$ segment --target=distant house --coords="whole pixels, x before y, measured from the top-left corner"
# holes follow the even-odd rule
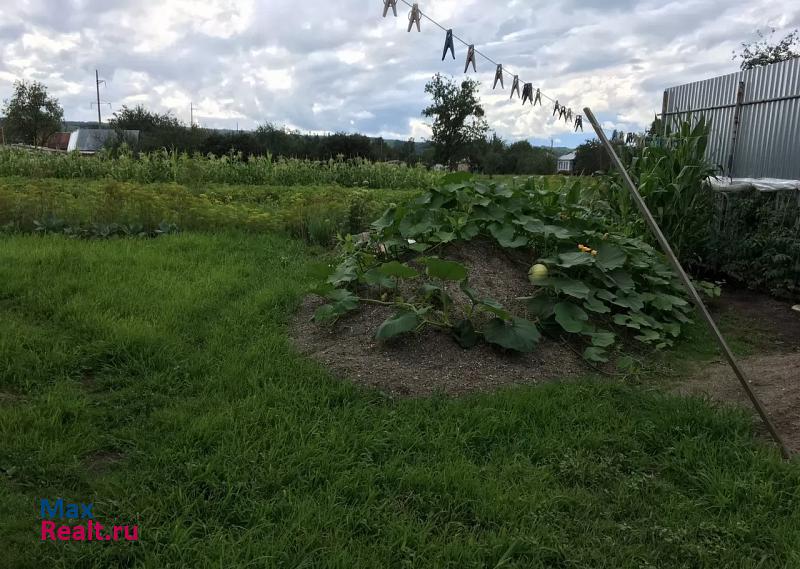
[[[118,136],[117,130],[109,129],[79,129],[71,133],[67,150],[71,152],[76,151],[88,154],[96,153],[108,144],[116,141]],[[138,142],[139,134],[139,130],[127,130],[122,132],[124,139],[130,144],[134,144]]]
[[[572,174],[574,170],[574,164],[576,156],[576,152],[573,152],[562,156],[558,158],[557,165],[557,169],[558,173]]]
[[[56,150],[66,151],[68,148],[71,135],[69,132],[58,132],[51,135],[48,138],[45,144],[46,147]]]

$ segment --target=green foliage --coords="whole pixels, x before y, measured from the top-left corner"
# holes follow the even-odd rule
[[[721,274],[750,288],[765,290],[778,297],[800,301],[800,205],[797,192],[761,192],[752,191],[721,194],[716,196],[714,216],[704,269]]]
[[[691,267],[703,263],[704,250],[710,235],[713,196],[704,181],[715,174],[715,169],[705,158],[710,125],[702,117],[696,120],[687,119],[664,138],[654,139],[640,148],[620,147],[629,164],[629,171],[650,210],[681,261]],[[615,172],[608,185],[596,185],[593,190],[597,198],[591,205],[618,230],[628,235],[641,237],[654,245],[654,240],[620,175]]]
[[[374,224],[369,241],[359,243],[349,239],[338,267],[329,280],[330,285],[348,288],[366,302],[386,303],[375,298],[386,295],[386,284],[368,277],[376,269],[401,281],[420,278],[413,266],[425,267],[430,284],[389,287],[393,297],[388,303],[417,316],[417,325],[402,329],[403,332],[429,325],[449,330],[460,345],[472,345],[476,336],[510,350],[532,351],[543,330],[561,330],[591,345],[585,356],[594,361],[601,361],[619,336],[633,335],[636,340],[660,349],[672,345],[689,319],[690,307],[674,274],[655,250],[640,239],[609,231],[593,209],[584,203],[578,181],[568,180],[559,191],[546,190],[536,180],[516,188],[472,181],[463,175],[449,175],[443,185],[426,192],[409,204],[392,206]],[[533,278],[529,303],[529,314],[515,314],[492,299],[483,299],[470,287],[467,269],[459,263],[441,259],[429,254],[453,241],[468,241],[479,238],[492,239],[501,247],[530,250],[534,260],[549,267],[546,278]],[[470,301],[464,306],[458,306],[447,283],[455,283]]]
[[[65,227],[89,229],[96,226],[141,227],[146,233],[158,230],[161,223],[174,224],[184,230],[208,230],[232,228],[255,232],[281,231],[319,245],[331,245],[338,233],[357,233],[366,229],[369,220],[394,201],[405,199],[414,192],[388,191],[331,187],[207,186],[200,190],[194,190],[178,184],[146,184],[119,182],[111,180],[93,181],[48,179],[0,178],[0,226],[14,231],[29,232],[36,230],[36,223],[51,219],[62,220]]]
[[[0,176],[23,176],[39,178],[100,179],[146,183],[177,183],[199,188],[211,184],[237,184],[283,186],[306,185],[337,185],[349,187],[404,189],[425,188],[436,182],[442,176],[423,167],[410,167],[400,164],[373,163],[363,159],[314,161],[274,158],[269,155],[247,157],[241,154],[214,156],[192,155],[164,150],[136,155],[123,151],[114,154],[102,152],[95,156],[82,156],[76,153],[64,154],[42,154],[7,148],[0,148]]]
[[[63,117],[63,110],[57,99],[48,95],[46,86],[38,82],[15,81],[14,86],[14,93],[11,99],[4,102],[1,114],[5,115],[4,127],[6,138],[10,141],[17,141],[36,146],[44,144],[49,136],[59,130]]]
[[[590,175],[598,173],[607,173],[611,168],[611,161],[605,148],[600,141],[596,139],[592,139],[578,146],[575,153],[576,155],[573,170],[575,174]]]
[[[734,53],[734,60],[741,59],[741,70],[747,70],[800,57],[800,35],[798,30],[794,30],[775,43],[770,42],[776,30],[771,28],[768,38],[761,30],[757,30],[758,40],[753,42],[744,42],[740,45],[742,49],[740,53]]]
[[[317,254],[299,242],[272,235],[187,232],[153,241],[78,241],[56,236],[0,237],[0,501],[3,566],[15,569],[141,567],[481,567],[529,568],[564,567],[722,567],[736,569],[795,567],[800,563],[800,466],[752,439],[752,418],[744,412],[610,382],[573,381],[456,398],[390,398],[336,379],[292,346],[285,325],[311,279],[310,268]],[[39,498],[90,499],[98,523],[139,523],[141,543],[39,544],[34,522]]]
[[[432,127],[432,140],[436,153],[436,159],[444,164],[451,165],[466,156],[467,147],[473,143],[484,140],[489,127],[484,117],[485,113],[479,99],[478,92],[480,83],[470,78],[463,80],[459,86],[456,82],[437,73],[425,86],[425,92],[432,97],[432,104],[422,111],[423,116],[435,118]]]

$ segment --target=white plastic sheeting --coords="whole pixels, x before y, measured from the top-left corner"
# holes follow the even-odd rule
[[[800,190],[800,180],[787,180],[772,178],[741,178],[719,177],[712,177],[707,179],[707,182],[713,190],[723,192],[730,192],[745,191],[753,189],[763,192],[786,191]]]

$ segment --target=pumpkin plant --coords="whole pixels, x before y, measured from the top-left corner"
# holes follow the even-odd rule
[[[608,231],[603,221],[581,200],[580,186],[570,180],[561,191],[549,191],[535,181],[514,189],[501,184],[476,182],[463,175],[449,175],[440,186],[426,192],[407,205],[391,205],[373,225],[367,239],[343,238],[342,259],[323,287],[315,291],[329,301],[316,312],[316,321],[331,322],[365,303],[392,306],[398,311],[377,329],[377,338],[386,339],[431,326],[448,331],[461,346],[469,348],[481,340],[521,353],[533,350],[544,331],[567,334],[584,344],[584,357],[590,361],[607,362],[609,350],[622,335],[659,349],[672,345],[689,319],[691,310],[678,281],[661,255],[643,240]],[[517,315],[493,299],[481,297],[470,285],[466,266],[438,257],[450,242],[491,239],[501,247],[529,253],[533,264],[528,274],[531,284],[530,295],[517,300],[526,302],[525,312]],[[467,301],[458,304],[452,296],[457,289]]]

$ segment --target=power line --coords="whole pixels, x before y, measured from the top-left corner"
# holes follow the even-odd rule
[[[424,12],[415,4],[409,3],[407,0],[400,0],[400,2],[413,9],[416,5],[420,16],[424,18],[439,28],[443,31],[451,33],[452,37],[467,47],[473,46],[474,52],[487,61],[498,67],[500,64],[484,53],[476,48],[470,43],[453,33],[451,29],[446,28],[441,24],[429,16]],[[560,105],[559,101],[550,97],[537,88],[538,93],[545,99],[555,104]],[[511,77],[519,77],[507,68],[503,64],[502,72]],[[567,111],[566,106],[562,105],[565,113],[563,116],[572,116],[571,108]],[[563,115],[559,112],[559,118]]]

